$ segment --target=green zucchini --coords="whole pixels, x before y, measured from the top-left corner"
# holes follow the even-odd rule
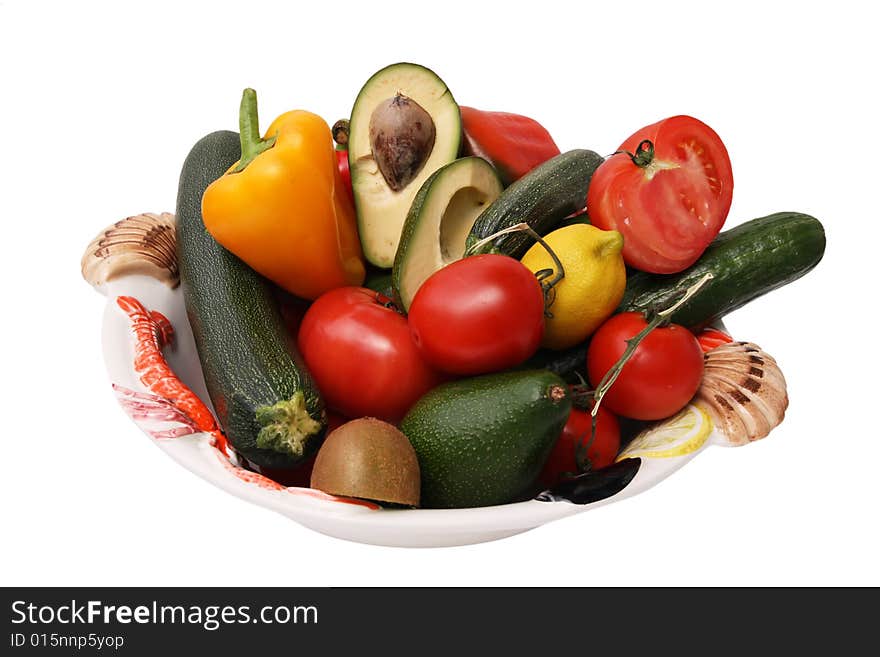
[[[567,217],[584,208],[589,184],[594,172],[603,161],[601,156],[591,150],[575,149],[561,154],[540,165],[508,187],[476,220],[466,241],[467,248],[503,229],[523,222],[527,223],[541,235],[548,233]],[[527,234],[519,232],[501,236],[474,252],[479,253],[500,253],[520,259],[535,241]]]
[[[177,245],[181,284],[187,311],[208,391],[221,427],[230,443],[241,456],[256,466],[274,468],[292,468],[311,456],[318,448],[326,430],[326,414],[318,391],[287,338],[283,321],[268,282],[216,242],[205,229],[201,212],[201,200],[205,189],[241,157],[238,133],[221,131],[207,135],[194,145],[182,168],[177,199]]]
[[[719,234],[696,263],[681,273],[658,275],[632,270],[628,275],[625,295],[616,312],[641,311],[669,307],[680,297],[680,293],[711,271],[714,276],[697,295],[680,307],[671,317],[672,321],[696,329],[706,326],[763,294],[798,279],[816,266],[823,256],[825,247],[825,234],[821,223],[812,216],[794,212],[781,212],[750,221]],[[526,363],[528,367],[548,369],[569,381],[576,380],[575,372],[583,370],[588,341],[562,351],[541,350]]]
[[[823,257],[826,241],[822,224],[810,215],[794,212],[779,212],[741,224],[718,235],[695,264],[680,273],[659,275],[636,272],[628,276],[625,294],[619,307],[619,311],[647,311],[653,308],[661,309],[672,305],[682,291],[694,284],[709,271],[715,276],[702,289],[671,316],[673,322],[693,328],[699,328],[709,324],[758,297],[799,278],[815,267]]]

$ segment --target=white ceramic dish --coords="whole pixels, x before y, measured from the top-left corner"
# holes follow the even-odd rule
[[[87,277],[107,299],[103,322],[103,351],[109,378],[124,410],[158,447],[188,470],[231,494],[276,511],[317,532],[352,541],[391,546],[430,547],[462,545],[494,540],[521,533],[549,522],[636,495],[674,473],[709,445],[726,445],[730,442],[714,427],[706,439],[687,453],[665,458],[629,446],[628,450],[641,456],[623,461],[581,483],[575,491],[554,494],[544,493],[535,499],[500,506],[450,510],[418,509],[386,509],[367,502],[334,497],[308,488],[287,488],[239,466],[233,452],[225,453],[211,434],[200,431],[154,389],[147,388],[135,366],[136,344],[131,317],[118,305],[119,297],[134,297],[146,310],[159,312],[174,328],[174,342],[163,351],[169,365],[185,384],[210,407],[180,288],[173,288],[151,276],[131,273],[117,276],[108,282]]]

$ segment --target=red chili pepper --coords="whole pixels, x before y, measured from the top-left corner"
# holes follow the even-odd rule
[[[354,203],[354,198],[350,172],[348,158],[348,151],[344,149],[337,149],[336,152],[337,162],[340,174],[341,174],[342,182],[349,196],[350,200]]]
[[[501,112],[490,112],[462,106],[461,111],[466,154],[484,158],[496,168],[506,186],[520,178],[540,164],[560,154],[560,150],[547,130],[535,120],[521,115]]]
[[[718,329],[710,328],[705,328],[697,334],[697,340],[703,352],[706,353],[719,346],[732,342],[733,338],[726,333]]]

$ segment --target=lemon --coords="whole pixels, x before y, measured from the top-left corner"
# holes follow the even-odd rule
[[[681,456],[697,451],[705,444],[713,429],[712,419],[705,411],[690,403],[679,413],[640,432],[618,457],[618,461],[629,457],[666,458]]]
[[[553,349],[565,349],[581,342],[594,332],[615,310],[623,297],[626,281],[625,265],[621,253],[623,238],[618,231],[604,231],[589,224],[573,224],[551,232],[544,239],[562,263],[565,276],[555,287],[549,311],[553,316],[546,320],[542,346]],[[550,255],[542,245],[534,244],[520,261],[534,273],[545,269],[557,269]]]

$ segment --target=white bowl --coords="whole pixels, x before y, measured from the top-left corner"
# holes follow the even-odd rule
[[[460,509],[388,509],[366,502],[330,496],[308,488],[284,487],[237,465],[234,453],[228,456],[215,446],[214,438],[208,433],[193,431],[169,416],[165,403],[144,385],[134,367],[135,341],[130,319],[117,303],[119,296],[132,296],[148,309],[161,312],[174,327],[175,343],[164,351],[168,363],[181,380],[210,407],[180,289],[172,289],[150,277],[133,274],[95,287],[107,296],[103,325],[103,351],[108,375],[123,408],[155,444],[184,467],[233,495],[276,511],[316,531],[346,540],[389,546],[430,547],[462,545],[494,540],[521,533],[546,523],[638,494],[675,472],[708,445],[720,443],[713,434],[701,448],[686,455],[667,458],[638,458],[622,462],[609,474],[581,486],[582,491],[596,484],[598,489],[585,495],[587,503],[576,503],[559,495],[542,494],[537,499],[491,507]]]
[[[286,487],[242,467],[232,449],[224,449],[214,435],[199,430],[193,421],[174,407],[155,385],[151,391],[136,368],[136,343],[132,320],[118,303],[120,297],[132,297],[147,311],[160,313],[173,327],[174,338],[163,352],[169,366],[184,384],[211,409],[180,289],[168,286],[169,274],[176,273],[173,215],[147,215],[128,218],[107,229],[90,244],[83,259],[83,274],[107,299],[103,324],[103,352],[110,381],[124,410],[155,444],[184,467],[231,494],[276,511],[318,532],[352,541],[391,546],[427,547],[461,545],[494,540],[530,530],[543,524],[640,493],[676,471],[710,444],[731,444],[712,425],[706,441],[689,447],[690,452],[661,458],[656,450],[624,450],[639,454],[569,484],[541,494],[532,500],[491,507],[446,510],[436,509],[388,509],[369,502],[331,496],[309,488]],[[142,249],[131,246],[133,229],[152,239],[155,258],[144,260]],[[117,271],[111,277],[110,260]],[[140,269],[152,275],[132,274]],[[131,261],[140,259],[135,268]]]

